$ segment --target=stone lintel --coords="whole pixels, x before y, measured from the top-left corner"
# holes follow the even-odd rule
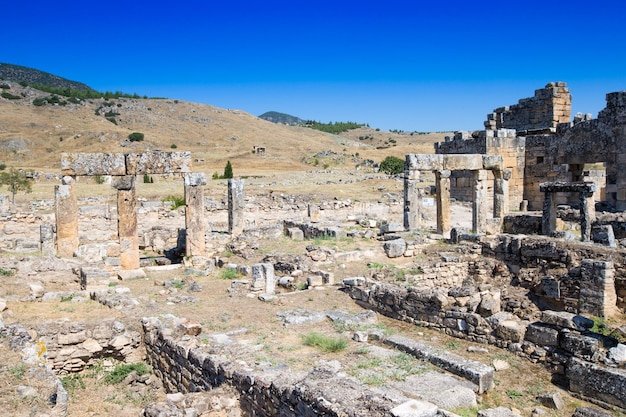
[[[202,172],[195,172],[191,173],[185,173],[184,176],[184,186],[202,186],[206,185],[206,174]]]
[[[108,175],[126,175],[126,165],[124,155],[119,153],[61,153],[61,169],[62,175],[81,176]]]
[[[132,153],[126,155],[126,174],[131,175],[156,174],[179,173],[191,173],[191,152],[147,152],[145,153]]]
[[[410,170],[434,171],[449,170],[453,171],[458,170],[502,170],[503,166],[503,160],[501,155],[463,154],[406,154],[406,167]]]
[[[597,190],[597,186],[595,182],[545,182],[540,184],[540,192],[573,192],[592,193]]]

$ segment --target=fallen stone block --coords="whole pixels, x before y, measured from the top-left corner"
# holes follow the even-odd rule
[[[384,343],[395,347],[420,359],[426,360],[433,364],[454,374],[465,378],[478,386],[478,392],[482,393],[494,387],[494,368],[476,361],[469,360],[455,354],[437,349],[430,345],[401,336],[393,335],[384,340]]]
[[[557,391],[553,393],[549,393],[543,394],[538,396],[537,399],[542,405],[548,408],[560,410],[564,407],[564,403],[561,396]]]
[[[125,270],[121,270],[117,273],[118,279],[123,281],[128,280],[135,279],[146,278],[146,274],[144,270],[140,268],[139,269]]]
[[[390,410],[391,415],[395,417],[433,417],[437,415],[438,411],[438,407],[431,403],[424,401],[414,400],[410,400],[397,406]]]
[[[520,415],[514,412],[508,408],[500,406],[495,408],[487,409],[478,411],[477,417],[521,417]]]

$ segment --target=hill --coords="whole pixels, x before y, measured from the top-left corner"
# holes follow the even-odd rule
[[[84,91],[94,91],[91,87],[79,82],[69,80],[49,73],[27,67],[4,63],[0,63],[0,80],[4,80],[13,81],[17,83],[26,83],[32,85],[39,85],[58,88],[66,88]]]
[[[290,125],[300,125],[304,124],[304,121],[298,117],[287,114],[274,111],[269,111],[259,116],[259,118],[275,123]]]
[[[83,99],[56,96],[13,81],[2,81],[0,100],[0,163],[10,166],[58,174],[60,166],[60,153],[65,152],[114,152],[127,153],[153,150],[172,151],[191,151],[194,162],[194,170],[209,174],[222,173],[227,160],[231,162],[236,176],[266,176],[275,174],[324,168],[351,169],[362,163],[381,162],[388,154],[403,158],[406,153],[429,153],[433,151],[432,143],[443,139],[444,135],[418,136],[376,130],[363,127],[336,135],[304,127],[273,123],[242,111],[171,99],[156,99],[132,97]],[[134,132],[144,133],[145,140],[137,142],[129,141],[128,136]],[[253,152],[256,147],[266,148],[264,153]]]

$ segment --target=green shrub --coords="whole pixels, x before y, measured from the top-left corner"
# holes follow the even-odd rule
[[[347,346],[348,343],[346,339],[339,337],[335,338],[328,336],[315,332],[311,332],[304,336],[303,337],[303,343],[307,346],[312,346],[320,349],[325,352],[338,352],[344,350]]]
[[[35,98],[32,102],[33,105],[36,106],[43,106],[47,104],[47,100],[43,98]]]
[[[230,161],[227,161],[227,163],[224,170],[224,174],[222,177],[222,178],[227,179],[232,179],[233,177],[233,169]]]
[[[380,163],[379,170],[390,175],[394,175],[399,174],[404,172],[404,165],[405,163],[403,159],[393,156],[388,156]]]
[[[175,210],[180,207],[184,207],[185,205],[185,201],[184,197],[178,196],[170,195],[161,200],[164,202],[170,202],[170,208],[171,210]]]
[[[232,268],[225,268],[220,271],[219,278],[222,279],[232,280],[237,279],[241,277],[241,275],[236,269]]]
[[[6,168],[6,164],[2,163],[0,163],[0,170],[5,170]]]
[[[6,99],[13,100],[19,99],[22,97],[20,96],[14,95],[5,91],[3,91],[0,95],[2,97]]]
[[[112,123],[116,125],[118,124],[116,119],[113,117],[108,117],[105,119]]]
[[[8,84],[4,83],[2,84],[0,84],[0,89],[7,90],[11,88]]]
[[[131,372],[136,371],[139,376],[149,373],[150,369],[146,363],[140,362],[139,363],[127,364],[121,364],[117,366],[105,376],[104,381],[107,384],[116,384],[124,380]]]
[[[144,140],[144,134],[139,132],[134,132],[128,135],[128,137],[129,141],[134,142],[139,142]]]
[[[170,146],[171,149],[176,149],[177,147],[177,145],[175,144],[173,144],[171,145]]]
[[[64,388],[71,394],[77,389],[85,389],[86,386],[80,374],[70,374],[60,379],[62,383]]]

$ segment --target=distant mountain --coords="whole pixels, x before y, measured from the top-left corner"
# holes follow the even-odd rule
[[[48,73],[27,67],[4,63],[0,63],[0,80],[4,80],[13,81],[19,83],[26,83],[32,85],[39,85],[58,88],[66,88],[84,91],[93,91],[93,89],[85,84],[73,81]]]
[[[290,125],[300,125],[305,124],[303,120],[297,117],[287,114],[274,111],[269,111],[257,117],[275,123]]]

